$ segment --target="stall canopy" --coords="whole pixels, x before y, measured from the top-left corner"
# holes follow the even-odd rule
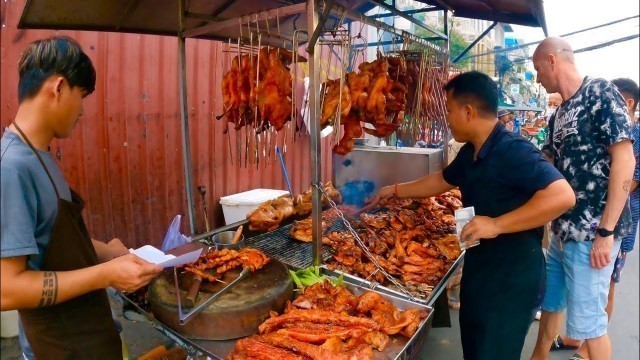
[[[32,28],[121,32],[175,36],[179,33],[178,0],[27,0],[19,25],[20,28]],[[184,37],[224,40],[239,37],[240,17],[275,8],[275,17],[268,21],[261,17],[254,25],[262,31],[271,33],[273,38],[291,36],[294,29],[307,29],[306,1],[268,0],[184,0],[185,6]],[[424,3],[433,6],[432,10],[452,10],[455,16],[480,19],[513,24],[541,27],[546,31],[542,0],[420,0]],[[361,14],[379,5],[382,1],[376,0],[342,0],[334,2],[345,8]],[[327,28],[331,27],[331,22],[340,22],[340,16],[334,13],[328,21]],[[347,19],[357,20],[347,15]]]
[[[424,3],[436,6],[445,7],[453,12],[454,16],[459,17],[485,20],[518,25],[522,25],[536,27],[541,27],[547,36],[547,31],[542,0],[418,0]]]

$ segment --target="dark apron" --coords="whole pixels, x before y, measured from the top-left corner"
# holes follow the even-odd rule
[[[52,306],[21,310],[19,312],[23,330],[34,354],[37,359],[122,359],[122,344],[111,315],[110,305],[106,291],[100,289]],[[15,127],[38,158],[53,185],[58,201],[58,210],[50,241],[43,258],[39,271],[68,271],[86,268],[99,264],[96,252],[82,217],[84,201],[71,189],[72,202],[62,199],[50,173],[40,155],[19,127],[14,123]]]

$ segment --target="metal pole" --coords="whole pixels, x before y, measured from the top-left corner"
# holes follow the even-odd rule
[[[312,252],[314,265],[318,266],[322,264],[322,241],[321,196],[320,189],[316,186],[322,186],[321,181],[321,158],[320,125],[318,119],[318,111],[319,99],[318,88],[319,84],[318,63],[319,59],[316,50],[316,43],[309,43],[307,49],[308,55],[309,75],[309,95],[310,137],[311,151],[310,151],[312,175],[311,179],[312,187],[312,231],[313,243]],[[307,9],[308,31],[309,37],[315,32],[318,25],[318,15],[315,0],[307,0]]]
[[[447,54],[450,50],[450,37],[448,19],[448,10],[445,9],[444,12],[443,16],[444,20],[444,29],[443,27],[444,33],[447,37],[446,42],[446,46]]]
[[[443,143],[442,147],[443,151],[442,164],[441,168],[443,169],[447,167],[449,162],[449,151],[448,153],[450,137],[450,131],[445,118],[444,122],[445,126],[443,137]],[[444,14],[443,15],[444,23],[443,29],[446,36],[446,42],[445,46],[446,52],[444,59],[448,64],[449,61],[450,53],[450,36],[448,20],[448,14],[449,10],[443,9]]]
[[[446,35],[429,26],[421,21],[397,9],[394,5],[390,5],[386,4],[383,0],[366,0],[369,2],[385,9],[394,15],[402,18],[409,21],[414,24],[430,32],[443,39],[445,39]]]
[[[498,24],[495,21],[482,33],[470,44],[459,54],[452,61],[453,63],[457,63],[460,59],[483,38]]]
[[[178,0],[179,18],[178,49],[178,60],[179,88],[181,119],[181,130],[183,150],[183,161],[187,201],[190,227],[191,234],[194,235],[196,231],[194,196],[192,184],[192,174],[189,131],[188,116],[186,64],[186,55],[185,38],[183,37],[184,21],[184,0]]]

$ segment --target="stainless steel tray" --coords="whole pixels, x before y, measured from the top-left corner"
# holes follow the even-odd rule
[[[397,360],[414,359],[416,355],[419,351],[430,329],[433,318],[433,308],[424,304],[418,304],[397,296],[354,284],[347,281],[344,286],[355,295],[359,296],[366,292],[372,291],[379,294],[385,299],[392,303],[396,307],[401,310],[412,309],[422,309],[428,312],[427,318],[423,319],[419,327],[414,336],[409,339],[400,335],[391,336],[388,346],[381,352],[374,350],[374,360]],[[322,268],[322,272],[333,278],[333,276],[328,269]]]
[[[339,275],[343,275],[345,281],[365,288],[372,289],[384,294],[397,297],[408,300],[412,303],[419,304],[423,304],[429,306],[433,306],[438,297],[446,287],[455,272],[463,262],[465,251],[462,251],[461,255],[458,258],[452,265],[437,285],[433,289],[429,296],[424,299],[414,297],[412,298],[406,294],[399,290],[396,290],[379,284],[339,270],[329,270],[326,265],[322,265],[322,268],[325,273],[331,276],[338,277]]]
[[[430,329],[433,318],[433,308],[424,304],[417,304],[400,297],[388,294],[375,289],[371,289],[348,282],[344,285],[357,296],[369,290],[379,294],[385,299],[389,301],[400,310],[420,308],[428,312],[428,316],[423,320],[413,337],[409,339],[399,335],[392,336],[386,349],[382,352],[374,351],[374,360],[407,360],[415,358],[423,343]],[[205,355],[213,359],[224,359],[233,351],[237,340],[214,341],[193,339],[185,337],[154,318],[153,315],[143,309],[126,296],[121,294],[125,302],[154,326],[159,331],[182,347],[193,357]],[[332,276],[327,270],[322,269],[327,275]]]

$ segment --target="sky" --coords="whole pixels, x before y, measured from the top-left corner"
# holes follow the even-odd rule
[[[612,0],[608,1],[582,0],[545,0],[544,5],[547,27],[550,36],[557,36],[640,14],[640,5],[637,0]],[[605,78],[610,80],[619,77],[628,77],[640,84],[640,42],[638,38],[632,40],[575,55],[577,66],[582,75]],[[639,33],[639,17],[617,24],[566,37],[574,50]],[[543,29],[521,26],[513,26],[516,37],[522,39],[525,43],[544,39]],[[531,47],[530,54],[535,49]]]

